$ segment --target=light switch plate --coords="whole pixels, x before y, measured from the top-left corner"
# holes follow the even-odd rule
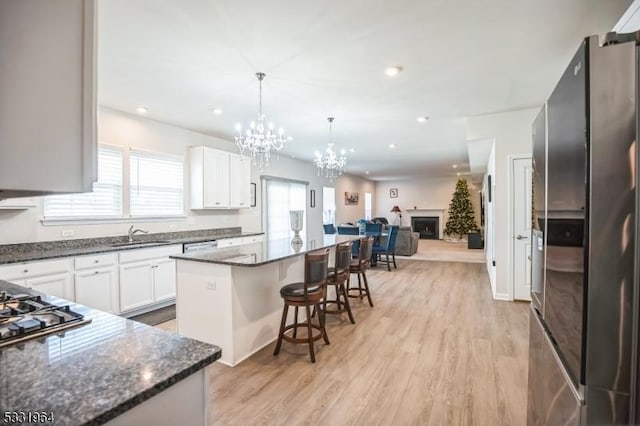
[[[72,230],[62,230],[61,232],[61,236],[64,237],[73,237],[74,235],[74,231]]]
[[[216,282],[214,281],[207,281],[207,289],[210,290],[216,290]]]

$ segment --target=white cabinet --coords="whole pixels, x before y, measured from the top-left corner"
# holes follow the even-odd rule
[[[57,274],[41,276],[39,277],[29,278],[25,280],[25,287],[51,295],[69,300],[74,300],[73,291],[73,278],[70,272]]]
[[[61,259],[57,260],[39,261],[27,263],[12,264],[0,267],[0,279],[58,297],[73,301],[75,300],[73,274],[73,265],[71,259]]]
[[[251,162],[249,158],[246,158],[236,154],[230,154],[230,208],[243,208],[250,207],[250,189],[251,167]]]
[[[120,253],[120,265],[119,269],[120,279],[120,311],[125,312],[130,311],[150,305],[170,300],[175,298],[176,288],[175,261],[167,256],[183,252],[181,244],[154,248],[127,251]]]
[[[153,271],[153,264],[150,260],[122,265],[120,267],[120,303],[121,311],[125,312],[154,303],[153,290],[154,282]]]
[[[0,170],[0,198],[7,198],[58,192],[90,192],[97,173],[96,124],[97,120],[96,73],[96,0],[20,0],[16,1],[0,1],[0,50],[3,58],[0,62]]]
[[[250,178],[251,170],[250,161],[238,155],[224,151],[201,146],[190,148],[191,209],[214,209],[245,208],[250,207]]]
[[[119,313],[118,272],[115,266],[88,269],[75,272],[75,280],[76,302],[103,311],[115,314]]]
[[[154,275],[154,285],[153,289],[154,293],[154,301],[158,302],[175,298],[176,294],[176,273],[175,260],[171,259],[160,259],[155,262]]]
[[[0,210],[16,210],[27,209],[35,207],[36,205],[35,201],[31,198],[14,198],[8,199],[0,200]]]

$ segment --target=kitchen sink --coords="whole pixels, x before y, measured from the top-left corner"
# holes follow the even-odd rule
[[[153,241],[138,241],[130,242],[115,244],[111,245],[111,247],[140,247],[156,245],[161,244],[169,243],[171,241],[165,240],[157,240]]]

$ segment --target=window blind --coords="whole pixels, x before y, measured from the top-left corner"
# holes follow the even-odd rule
[[[164,154],[131,150],[130,155],[130,216],[155,216],[184,215],[183,174],[183,158]]]
[[[100,145],[98,151],[98,180],[93,185],[93,191],[89,193],[48,196],[44,198],[44,219],[59,218],[91,218],[122,217],[122,180],[123,160],[122,149],[115,147]]]
[[[267,216],[267,234],[271,239],[288,238],[294,237],[291,230],[289,210],[301,210],[305,211],[304,225],[301,233],[304,237],[306,230],[306,185],[298,183],[275,180],[269,180],[266,182]]]

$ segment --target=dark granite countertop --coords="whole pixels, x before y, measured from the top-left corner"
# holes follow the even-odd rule
[[[148,326],[144,324],[71,303],[72,309],[92,319],[91,323],[67,331],[62,335],[51,335],[0,349],[0,413],[10,411],[33,411],[53,413],[56,425],[102,424],[145,401],[219,359],[222,351],[218,347]],[[5,290],[11,293],[40,293],[0,280],[0,291]],[[46,300],[56,303],[66,302],[47,295]]]
[[[115,244],[127,243],[127,236],[93,238],[69,240],[51,241],[18,244],[0,245],[0,264],[7,264],[76,256],[146,248],[176,244],[191,243],[246,236],[261,235],[263,232],[242,232],[240,227],[234,228],[212,229],[189,231],[135,235],[135,241],[143,243],[152,241],[156,243],[142,246],[122,246],[114,247]]]
[[[207,250],[170,256],[175,259],[237,266],[250,267],[258,266],[297,256],[320,249],[332,247],[343,242],[357,240],[361,236],[351,235],[340,235],[334,234],[303,240],[302,247],[296,248],[292,246],[291,239],[266,240],[262,242],[227,248],[215,248]]]

